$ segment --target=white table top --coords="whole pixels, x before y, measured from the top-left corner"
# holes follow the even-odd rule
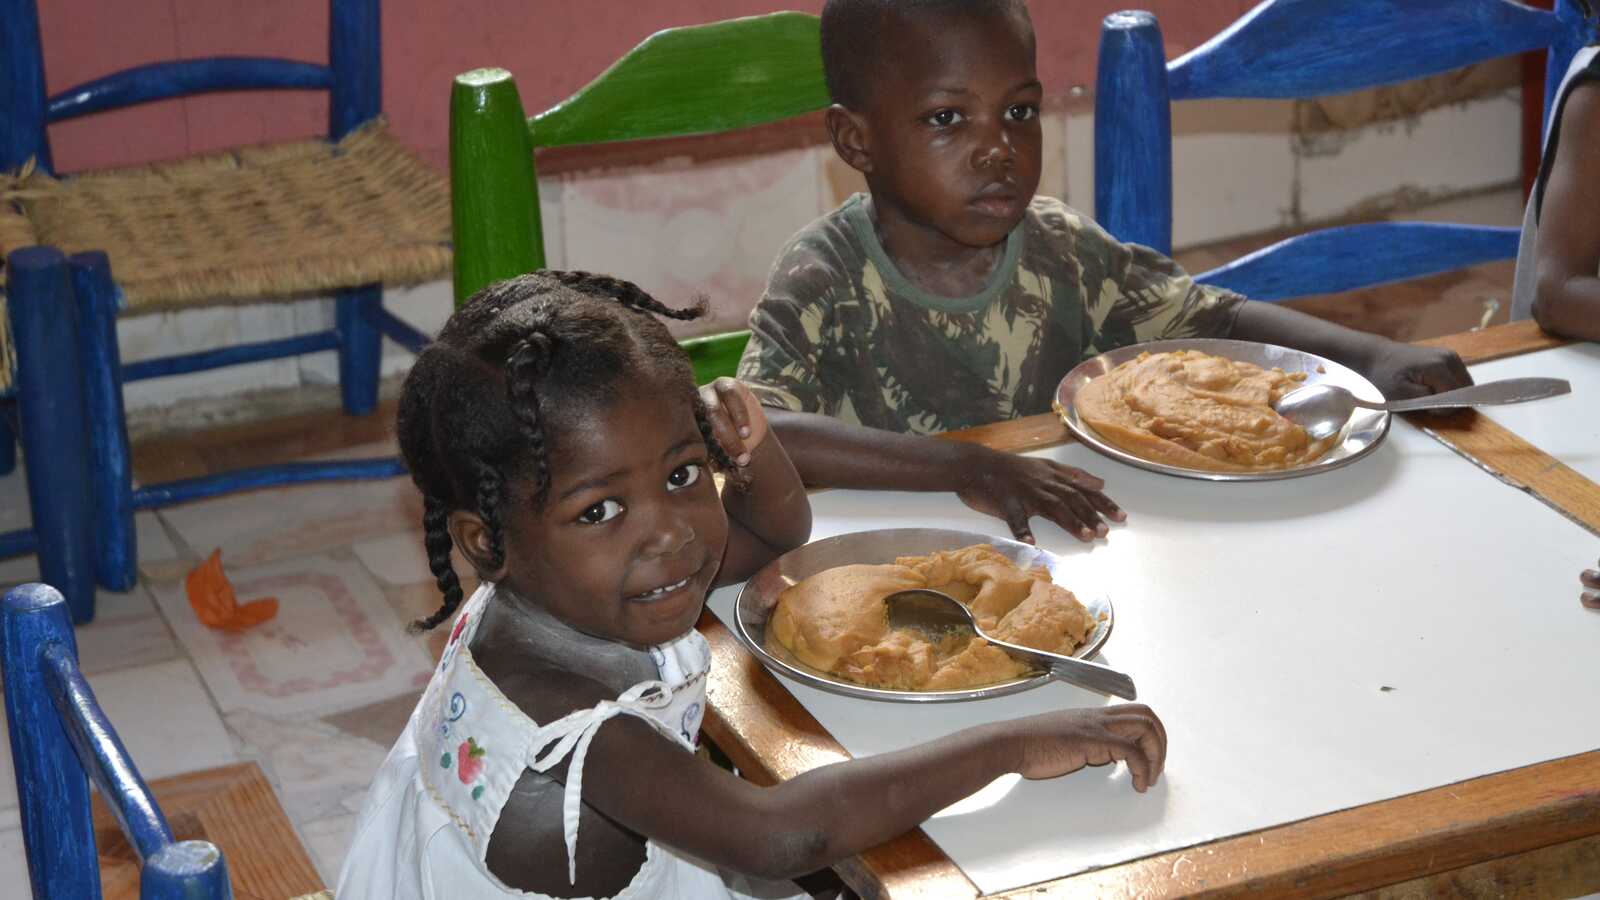
[[[1471,366],[1470,370],[1476,382],[1534,376],[1562,378],[1572,382],[1572,393],[1561,397],[1483,410],[1493,420],[1595,482],[1600,483],[1600,344],[1581,343],[1511,357]]]
[[[1041,545],[1081,564],[1082,577],[1066,587],[1110,594],[1118,620],[1101,659],[1128,672],[1167,726],[1170,742],[1166,778],[1145,796],[1135,794],[1121,765],[1038,783],[1006,778],[925,825],[926,832],[984,893],[996,892],[1600,747],[1600,717],[1584,712],[1600,694],[1600,617],[1577,603],[1576,574],[1600,555],[1600,539],[1537,501],[1499,482],[1409,425],[1397,420],[1385,445],[1360,463],[1335,472],[1280,482],[1221,484],[1172,478],[1125,467],[1075,443],[1039,452],[1104,476],[1109,494],[1129,511],[1130,524],[1090,551],[1049,523],[1034,524]],[[977,703],[926,705],[875,703],[828,694],[778,678],[854,757],[900,748],[972,725],[1057,707],[1105,704],[1109,699],[1062,684]],[[951,495],[834,491],[814,495],[814,538],[883,527],[938,526],[1004,535],[1001,523],[970,511]],[[737,588],[713,593],[710,607],[728,623]]]

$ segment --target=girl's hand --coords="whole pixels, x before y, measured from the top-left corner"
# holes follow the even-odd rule
[[[1591,569],[1583,572],[1579,578],[1585,589],[1580,596],[1581,601],[1584,606],[1593,609],[1600,610],[1600,569]]]
[[[1102,492],[1104,481],[1084,471],[1049,460],[1020,456],[976,447],[957,477],[961,479],[956,495],[969,507],[1004,520],[1017,540],[1034,544],[1030,521],[1033,516],[1044,516],[1081,541],[1090,542],[1109,533],[1104,520],[1124,522],[1126,514]]]
[[[739,467],[749,466],[756,448],[766,439],[769,432],[767,420],[760,404],[745,384],[731,377],[721,377],[699,389],[716,440]]]
[[[1159,778],[1164,768],[1167,744],[1164,726],[1149,708],[1141,704],[1128,704],[1095,709],[1078,709],[1049,713],[1018,720],[999,726],[1013,728],[1020,741],[1020,761],[1016,771],[1030,779],[1052,778],[1075,771],[1087,765],[1102,765],[1120,760],[1126,762],[1136,791],[1143,793]]]

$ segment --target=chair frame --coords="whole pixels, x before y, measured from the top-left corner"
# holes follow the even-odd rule
[[[450,148],[456,299],[458,305],[487,284],[545,267],[534,151],[539,148],[719,133],[769,123],[825,108],[831,103],[822,75],[819,20],[808,13],[783,12],[663,30],[651,35],[577,93],[544,112],[527,118],[511,74],[501,68],[478,69],[455,77],[451,103]],[[732,372],[748,338],[748,331],[684,340],[700,382]]]
[[[1351,91],[1438,73],[1488,59],[1548,48],[1545,116],[1574,53],[1595,37],[1595,21],[1573,0],[1556,0],[1555,11],[1540,10],[1509,0],[1406,0],[1406,28],[1395,28],[1392,0],[1265,0],[1206,43],[1167,64],[1159,25],[1149,12],[1120,12],[1103,20],[1095,111],[1096,219],[1115,236],[1171,255],[1173,205],[1171,101],[1216,97],[1301,98]],[[1521,229],[1434,223],[1386,222],[1332,228],[1294,237],[1197,276],[1195,280],[1268,301],[1368,287],[1516,256]],[[1308,17],[1315,17],[1319,31],[1341,35],[1340,45],[1318,55],[1290,37],[1305,30]]]
[[[104,253],[77,254],[68,260],[55,248],[31,247],[14,251],[8,259],[8,300],[18,354],[14,399],[0,398],[0,475],[14,468],[16,439],[21,439],[27,459],[34,528],[0,534],[0,558],[37,551],[43,579],[63,590],[77,622],[93,618],[95,583],[112,590],[128,590],[136,582],[134,511],[272,485],[354,478],[385,478],[404,473],[396,458],[265,467],[134,489],[122,397],[124,382],[332,350],[338,351],[342,402],[348,414],[366,414],[376,408],[381,341],[386,336],[416,353],[430,338],[382,308],[382,285],[365,285],[337,292],[334,329],[121,365],[114,327],[120,298]],[[380,0],[330,0],[329,64],[260,57],[221,57],[164,62],[125,69],[47,97],[36,0],[0,0],[0,122],[0,171],[14,170],[31,160],[46,173],[53,169],[47,125],[108,109],[216,91],[315,88],[330,91],[329,140],[336,141],[381,113]]]
[[[229,900],[232,896],[226,863],[218,848],[206,841],[175,841],[170,827],[79,668],[73,628],[65,600],[54,588],[32,583],[8,591],[0,608],[0,667],[32,894],[35,900],[97,900],[102,896],[88,785],[92,779],[140,860],[142,900]]]

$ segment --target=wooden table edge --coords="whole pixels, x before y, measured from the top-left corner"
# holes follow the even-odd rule
[[[1264,889],[1311,897],[1363,890],[1600,833],[1600,751],[1592,751],[1169,852],[994,895],[1002,898],[1127,895],[1207,895]],[[708,610],[700,622],[715,657],[711,689],[725,704],[708,697],[707,733],[747,776],[769,784],[850,756],[781,683],[744,650],[736,637]],[[1600,487],[1485,417],[1469,412],[1449,417],[1415,419],[1416,425],[1497,476],[1529,492],[1577,522],[1600,534]],[[977,887],[920,829],[837,866],[843,879],[863,897],[978,897]],[[1454,350],[1468,365],[1566,345],[1526,321],[1419,342]],[[942,435],[1010,452],[1024,452],[1069,442],[1073,437],[1054,414],[1042,414]],[[1474,808],[1461,798],[1495,799],[1493,817],[1464,822],[1450,810]],[[1328,851],[1326,841],[1336,836],[1349,843]],[[753,750],[755,745],[766,745],[775,764]],[[723,713],[737,707],[742,726]]]
[[[1454,350],[1468,366],[1511,356],[1564,346],[1574,342],[1543,332],[1535,322],[1528,320],[1511,323],[1419,341],[1418,345]]]
[[[1447,416],[1412,414],[1405,416],[1408,421],[1502,481],[1537,498],[1576,523],[1600,537],[1600,486],[1495,421],[1492,414],[1466,410]],[[1423,343],[1455,350],[1469,365],[1564,346],[1572,342],[1546,335],[1532,322],[1521,322],[1446,337]]]
[[[1070,897],[1185,897],[1264,892],[1277,896],[1319,897],[1343,895],[1434,874],[1575,839],[1600,835],[1600,751],[1590,751],[1160,854],[992,896],[1012,900]]]

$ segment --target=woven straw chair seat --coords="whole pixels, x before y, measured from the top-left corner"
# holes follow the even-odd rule
[[[108,253],[113,275],[123,294],[124,315],[245,301],[289,300],[367,284],[408,285],[448,276],[451,266],[449,193],[447,183],[390,135],[380,119],[333,143],[322,140],[263,145],[157,164],[56,178],[25,170],[0,184],[0,255],[33,244],[52,245],[69,254],[97,249]],[[0,304],[0,393],[7,387],[12,366],[4,309]]]

